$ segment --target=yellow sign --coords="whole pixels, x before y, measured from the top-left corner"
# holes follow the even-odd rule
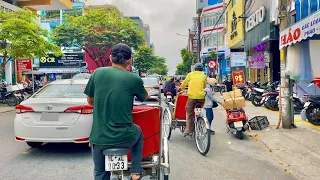
[[[227,33],[228,35],[228,47],[231,48],[233,47],[243,40],[244,40],[244,15],[245,17],[244,10],[244,0],[237,0],[237,2],[232,8],[232,4],[231,2],[228,8],[228,23],[227,21],[228,27]]]
[[[46,62],[50,63],[54,63],[55,62],[55,58],[53,57],[41,57],[40,60],[41,63],[46,63]]]

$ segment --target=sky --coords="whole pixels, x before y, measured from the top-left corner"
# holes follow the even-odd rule
[[[87,4],[109,4],[117,6],[122,13],[126,16],[138,16],[142,19],[144,23],[150,25],[151,39],[151,43],[154,43],[156,55],[164,57],[167,59],[167,63],[169,70],[170,75],[174,74],[177,65],[182,62],[180,53],[180,49],[186,47],[188,42],[188,36],[180,36],[175,33],[184,35],[188,35],[188,30],[192,24],[192,18],[196,16],[196,0],[126,0],[87,0]]]

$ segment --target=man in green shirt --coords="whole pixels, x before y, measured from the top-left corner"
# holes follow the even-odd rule
[[[109,148],[130,148],[132,155],[132,168],[131,166],[132,179],[139,179],[142,171],[141,167],[143,144],[143,135],[140,128],[132,123],[132,113],[134,97],[137,97],[141,101],[147,100],[149,97],[144,87],[142,79],[138,76],[126,70],[132,61],[132,52],[130,47],[125,44],[120,43],[113,48],[110,58],[113,63],[112,67],[99,68],[94,72],[89,81],[84,92],[88,97],[88,103],[94,106],[93,117],[93,122],[90,137],[90,144],[92,144],[92,151],[94,163],[94,172],[95,180],[109,180],[111,173],[105,171],[105,158],[102,150]]]

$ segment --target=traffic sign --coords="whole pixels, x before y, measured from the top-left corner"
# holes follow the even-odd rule
[[[208,67],[211,69],[215,69],[217,65],[216,66],[216,61],[214,60],[210,60],[208,63]]]

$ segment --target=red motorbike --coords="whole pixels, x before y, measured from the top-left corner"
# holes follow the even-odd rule
[[[227,124],[228,130],[235,134],[238,139],[243,139],[243,132],[249,130],[249,126],[247,117],[245,111],[241,108],[236,108],[234,109],[230,109],[226,110],[227,116]]]

